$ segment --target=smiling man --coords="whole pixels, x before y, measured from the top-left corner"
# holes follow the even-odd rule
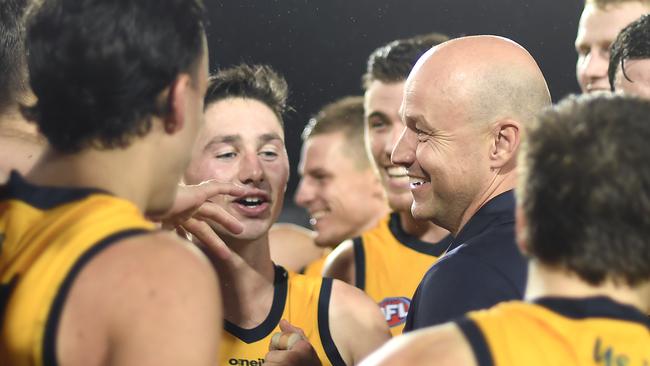
[[[273,332],[280,330],[280,320],[284,319],[303,330],[308,341],[323,365],[354,365],[389,338],[388,330],[376,305],[360,291],[339,281],[290,273],[271,261],[269,246],[269,230],[281,211],[289,173],[288,157],[285,149],[282,117],[285,109],[287,86],[285,80],[267,66],[240,65],[220,72],[211,78],[206,96],[205,126],[199,136],[190,165],[185,174],[185,182],[195,184],[210,179],[233,183],[243,187],[244,193],[239,197],[224,196],[212,200],[242,223],[244,231],[235,235],[216,223],[210,223],[211,229],[218,233],[231,251],[231,255],[213,258],[223,292],[225,324],[223,334],[222,356],[219,365],[240,365],[261,364],[268,351]],[[283,357],[285,350],[273,357]]]
[[[362,289],[380,306],[393,335],[402,333],[412,296],[424,274],[451,243],[448,231],[426,220],[414,219],[410,211],[412,201],[406,169],[390,162],[390,155],[404,126],[398,114],[406,78],[420,56],[434,46],[449,38],[441,34],[434,33],[394,41],[375,50],[369,57],[366,73],[363,78],[363,84],[366,91],[364,96],[365,136],[368,153],[379,176],[392,211],[378,226],[343,244],[331,255],[326,266],[325,274],[341,279]]]
[[[383,190],[366,153],[364,141],[364,114],[363,97],[346,97],[327,105],[313,117],[305,128],[303,134],[303,144],[299,170],[301,178],[295,197],[296,203],[309,211],[311,224],[316,232],[315,243],[320,247],[334,248],[345,240],[350,239],[375,226],[388,212],[388,207]],[[326,256],[306,266],[304,273],[321,275]]]
[[[516,157],[524,132],[524,126],[534,120],[536,114],[551,103],[547,85],[535,61],[525,49],[510,40],[492,36],[476,36],[455,39],[436,46],[421,58],[407,79],[401,113],[406,126],[392,154],[392,162],[407,168],[413,200],[411,211],[415,218],[430,220],[450,231],[455,240],[447,252],[425,275],[412,301],[405,331],[446,322],[471,310],[491,307],[501,301],[523,298],[526,281],[526,263],[516,247],[514,229],[514,189],[516,181]]]
[[[576,65],[576,73],[578,82],[583,93],[587,93],[595,91],[610,91],[608,80],[608,69],[610,54],[610,46],[622,29],[642,15],[650,12],[650,1],[646,0],[586,0],[584,9],[581,16],[575,42],[575,46],[578,57]]]

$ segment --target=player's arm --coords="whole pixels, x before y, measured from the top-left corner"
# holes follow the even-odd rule
[[[390,339],[391,335],[386,322],[379,307],[363,292],[357,288],[337,280],[333,281],[329,310],[329,325],[332,338],[343,359],[347,365],[355,365]]]
[[[355,274],[355,266],[354,245],[352,240],[346,240],[336,247],[328,256],[324,265],[323,272],[323,277],[335,278],[353,286],[355,286],[356,277]]]
[[[471,347],[464,335],[454,323],[446,323],[446,324],[413,332],[406,335],[396,337],[371,355],[362,362],[360,366],[411,366],[426,365],[453,366],[479,366],[477,362]]]
[[[79,274],[72,288],[64,307],[58,332],[57,351],[60,364],[73,365],[95,364],[88,361],[98,354],[102,355],[102,364],[113,365],[165,366],[180,365],[213,366],[217,364],[222,316],[218,280],[211,265],[198,249],[169,233],[158,232],[125,239],[107,248],[90,261]]]

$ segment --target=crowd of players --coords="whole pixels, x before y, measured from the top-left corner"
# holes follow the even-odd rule
[[[296,203],[308,210],[313,231],[276,223],[283,204],[289,173],[283,122],[289,85],[271,66],[241,64],[210,74],[201,0],[5,0],[0,6],[0,323],[0,365],[417,365],[650,365],[650,148],[650,14],[650,0],[586,0],[576,38],[577,78],[583,93],[553,105],[544,76],[532,56],[517,43],[497,36],[450,37],[435,33],[390,42],[371,53],[362,82],[364,96],[347,96],[324,107],[305,125]]]

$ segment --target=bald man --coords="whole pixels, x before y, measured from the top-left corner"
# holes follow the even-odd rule
[[[584,9],[581,15],[579,26],[575,42],[575,46],[578,57],[576,65],[576,73],[578,82],[583,93],[587,93],[595,91],[606,91],[610,88],[608,80],[608,69],[610,50],[610,46],[620,31],[626,26],[644,14],[650,13],[650,0],[586,0]]]
[[[515,245],[514,224],[514,189],[516,181],[516,155],[523,136],[524,126],[533,120],[536,114],[552,102],[544,78],[535,61],[525,49],[510,40],[492,36],[474,36],[452,40],[435,47],[422,56],[407,79],[401,114],[406,127],[392,154],[393,162],[407,168],[413,200],[411,211],[416,219],[427,219],[448,230],[454,238],[446,254],[427,272],[415,293],[407,319],[406,331],[446,322],[471,310],[487,308],[503,301],[523,298],[526,282],[527,264]]]
[[[542,115],[529,130],[529,143],[525,143],[520,157],[523,167],[518,185],[517,228],[519,246],[531,259],[526,302],[515,301],[500,304],[489,310],[474,312],[452,323],[418,331],[394,340],[366,360],[363,365],[417,366],[422,365],[508,366],[569,365],[650,365],[650,336],[647,312],[650,305],[650,245],[647,238],[650,233],[648,220],[650,172],[647,162],[650,157],[647,141],[650,137],[650,126],[646,120],[650,112],[650,104],[637,99],[603,93],[591,96],[572,97]]]

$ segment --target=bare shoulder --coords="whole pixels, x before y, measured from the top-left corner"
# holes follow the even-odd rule
[[[354,244],[352,240],[346,240],[337,246],[327,257],[323,270],[323,276],[337,279],[354,286],[356,278],[355,277]]]
[[[333,281],[329,313],[331,319],[336,319],[336,322],[330,321],[330,327],[333,339],[347,364],[356,364],[362,359],[390,339],[390,333],[386,322],[377,304],[361,290],[338,280]]]
[[[178,364],[207,365],[216,360],[221,312],[219,289],[216,275],[208,260],[190,244],[165,231],[129,237],[121,240],[100,252],[83,267],[71,287],[62,312],[57,341],[57,353],[63,364],[78,365],[100,364],[109,357],[114,364],[167,365]],[[193,354],[181,347],[198,347],[197,353]],[[75,337],[76,334],[88,334],[85,338]]]
[[[453,322],[420,330],[396,337],[371,355],[360,364],[364,366],[407,366],[430,365],[434,359],[436,365],[447,366],[474,366],[478,365],[470,345],[458,327]]]
[[[276,223],[271,228],[269,232],[269,243],[271,252],[271,256],[275,263],[279,264],[290,270],[298,271],[310,263],[321,258],[324,254],[324,249],[317,246],[314,240],[315,236],[314,232],[298,225],[287,223]]]

